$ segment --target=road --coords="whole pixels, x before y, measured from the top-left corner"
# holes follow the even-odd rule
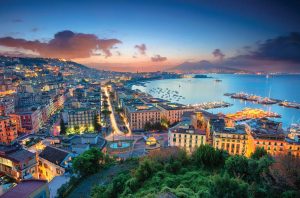
[[[119,128],[115,117],[115,113],[111,103],[111,100],[108,92],[107,87],[104,87],[104,92],[108,99],[107,98],[108,106],[108,110],[111,112],[110,117],[110,121],[112,129],[112,134],[111,132],[108,136],[104,137],[108,140],[112,140],[114,135],[123,135],[124,137],[125,133],[122,132]],[[129,135],[130,137],[130,134]]]

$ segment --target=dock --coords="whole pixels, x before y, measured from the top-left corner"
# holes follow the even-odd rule
[[[206,102],[195,104],[191,104],[187,106],[191,106],[197,109],[203,109],[205,110],[219,108],[223,108],[232,106],[233,104],[226,102],[223,101],[219,102]]]

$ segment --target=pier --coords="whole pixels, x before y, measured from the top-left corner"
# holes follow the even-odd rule
[[[237,93],[225,93],[224,96],[226,96],[230,97],[234,99],[238,99],[246,101],[250,101],[255,102],[259,104],[268,105],[278,104],[279,103],[283,101],[281,100],[275,99],[267,97],[258,96],[253,94],[243,93],[244,92],[241,92]]]
[[[240,92],[238,93],[225,93],[224,96],[227,96],[232,98],[246,101],[250,101],[255,102],[259,104],[268,105],[278,104],[280,106],[291,108],[300,109],[300,103],[295,102],[291,102],[284,100],[284,101],[282,100],[271,98],[259,96],[251,94]]]
[[[205,109],[205,110],[217,108],[223,108],[232,106],[233,104],[228,103],[223,101],[219,102],[207,102],[196,104],[191,104],[187,106],[191,106],[197,109]]]
[[[265,111],[261,109],[256,109],[246,108],[242,110],[232,114],[226,114],[226,117],[231,119],[235,121],[243,121],[252,119],[269,118],[279,118],[282,116],[278,114],[273,112]]]

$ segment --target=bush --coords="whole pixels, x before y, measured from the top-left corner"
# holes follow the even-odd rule
[[[212,183],[211,183],[209,191],[212,196],[216,198],[237,198],[235,197],[244,198],[244,197],[247,198],[248,196],[248,184],[239,179],[231,178],[227,176],[222,177],[218,175],[216,176],[214,176]]]
[[[225,169],[230,176],[238,177],[240,178],[247,177],[248,175],[248,160],[247,158],[243,156],[235,155],[236,156],[231,156],[226,160],[225,165]],[[252,171],[254,171],[253,169]]]
[[[257,147],[254,152],[254,154],[253,152],[250,156],[250,158],[258,160],[259,159],[262,157],[266,156],[267,155],[268,155],[267,151],[262,147]]]
[[[143,182],[151,177],[157,169],[157,165],[154,161],[147,159],[146,159],[142,161],[136,171],[135,176],[139,182]]]
[[[212,146],[208,145],[201,145],[200,147],[195,150],[192,154],[192,159],[197,166],[209,168],[214,168],[219,167],[224,165],[224,162],[228,155],[228,154],[221,150],[215,149]]]
[[[109,163],[110,159],[110,158],[102,153],[98,148],[94,148],[94,147],[86,151],[80,155],[73,159],[73,166],[72,166],[75,172],[75,173],[79,173],[82,176],[86,176],[95,173],[101,169],[106,163]]]

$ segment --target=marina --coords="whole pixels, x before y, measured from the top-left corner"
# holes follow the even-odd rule
[[[270,105],[277,104],[283,101],[280,100],[267,97],[258,96],[258,95],[251,94],[240,92],[237,93],[225,93],[224,96],[228,96],[234,99],[238,99],[243,100],[255,102],[259,104]]]
[[[224,96],[226,96],[236,99],[242,100],[255,102],[259,104],[268,105],[278,104],[280,106],[291,108],[300,109],[300,103],[285,101],[280,100],[267,97],[258,96],[253,94],[250,94],[242,92],[237,92],[239,93],[225,93]]]
[[[197,104],[190,104],[187,106],[191,106],[197,109],[203,109],[205,110],[219,108],[223,108],[232,106],[233,104],[226,102],[223,101],[219,102],[205,102]]]
[[[272,78],[267,78],[262,75],[245,75],[223,74],[208,74],[214,79],[219,79],[223,81],[220,83],[216,83],[210,78],[205,79],[187,78],[159,80],[149,81],[143,86],[133,85],[133,89],[138,89],[148,94],[150,90],[153,97],[159,98],[170,90],[170,97],[167,99],[172,102],[176,102],[187,105],[190,104],[213,103],[216,101],[222,101],[233,104],[232,106],[221,108],[210,108],[206,110],[212,113],[232,114],[246,108],[257,109],[261,109],[267,112],[275,112],[281,115],[280,121],[282,121],[284,129],[290,126],[290,124],[300,122],[300,112],[295,103],[300,102],[300,92],[294,91],[300,89],[300,75],[272,75]],[[236,93],[240,93],[241,92],[253,95],[246,100],[238,99],[232,100],[231,96]],[[278,100],[275,104],[263,104],[271,101],[263,100],[259,103],[252,100],[257,100],[257,96],[261,96],[262,99],[266,97],[272,99],[281,99],[282,101]],[[181,96],[178,101],[178,97],[173,98],[171,93]],[[289,89],[289,87],[294,87],[294,89]]]

